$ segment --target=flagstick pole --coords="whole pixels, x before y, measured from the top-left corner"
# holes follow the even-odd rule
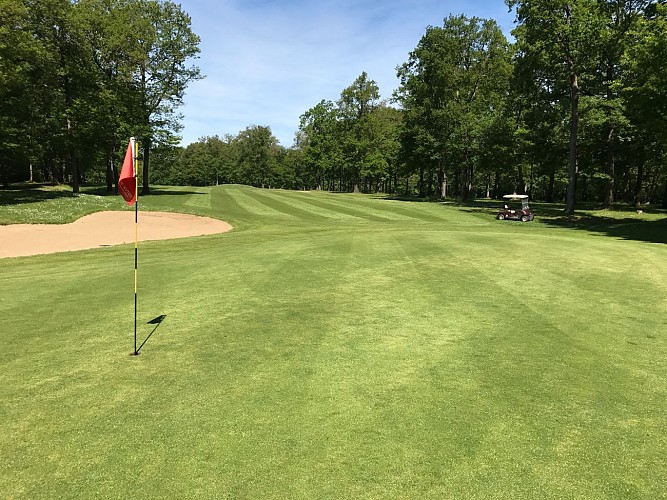
[[[139,355],[137,348],[137,303],[138,259],[138,184],[137,165],[138,149],[136,141],[133,146],[133,163],[135,182],[135,191],[136,195],[135,208],[135,252],[134,275],[134,351],[133,355]]]

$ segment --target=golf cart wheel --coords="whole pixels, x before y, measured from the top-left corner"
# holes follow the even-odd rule
[[[497,219],[499,220],[503,220],[505,219],[505,215],[501,213],[497,215]]]
[[[529,216],[528,215],[524,215],[521,217],[521,221],[523,222],[527,222],[531,220]]]

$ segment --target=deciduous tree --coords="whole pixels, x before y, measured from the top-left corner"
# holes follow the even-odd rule
[[[420,194],[430,195],[434,171],[438,171],[438,181],[442,184],[446,170],[453,167],[455,182],[463,199],[474,195],[475,166],[478,162],[480,141],[486,130],[494,121],[493,115],[503,112],[509,89],[509,78],[511,71],[510,46],[495,21],[461,16],[451,16],[445,19],[442,27],[429,27],[407,62],[398,68],[400,86],[396,96],[405,111],[403,141],[408,150],[406,156],[419,165]],[[426,168],[428,190],[424,190],[424,172]]]
[[[535,83],[552,85],[555,91],[560,94],[566,88],[570,107],[570,137],[568,182],[565,213],[572,214],[575,208],[576,182],[578,170],[577,155],[577,143],[579,128],[579,102],[582,90],[592,85],[601,42],[600,35],[604,26],[604,19],[601,15],[596,0],[574,0],[570,2],[562,2],[558,0],[507,0],[507,5],[511,8],[515,8],[518,26],[513,32],[516,37],[520,56],[516,64],[525,65],[523,69],[524,74],[533,75]]]
[[[183,98],[186,87],[190,82],[202,78],[199,68],[190,62],[198,56],[200,39],[192,30],[190,17],[179,5],[169,1],[149,0],[133,0],[137,2],[135,18],[132,25],[137,37],[137,42],[130,53],[133,66],[132,72],[133,88],[137,95],[138,110],[141,122],[139,133],[144,150],[142,195],[149,194],[149,172],[151,147],[157,131],[163,128],[173,129],[178,123],[175,113]]]

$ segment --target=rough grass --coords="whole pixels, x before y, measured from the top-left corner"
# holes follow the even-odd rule
[[[663,217],[647,214],[635,221],[593,213],[591,224],[550,214],[527,224],[494,220],[491,208],[405,202],[354,195],[260,190],[236,185],[213,188],[163,189],[141,201],[142,209],[175,210],[217,217],[233,223],[235,231],[221,235],[140,245],[140,342],[150,335],[139,356],[132,358],[133,248],[126,246],[44,256],[0,260],[0,477],[0,495],[11,498],[141,497],[256,498],[661,498],[667,496],[667,313],[667,248],[662,242]],[[15,209],[60,202],[54,213],[60,221],[82,215],[74,198],[15,204]],[[120,198],[101,197],[100,208],[124,207]],[[148,320],[167,315],[157,327]]]

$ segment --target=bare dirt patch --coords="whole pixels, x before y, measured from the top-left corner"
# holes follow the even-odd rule
[[[34,255],[87,249],[135,242],[135,213],[128,211],[104,211],[85,216],[72,223],[62,225],[40,224],[21,224],[0,226],[0,258]],[[185,214],[162,212],[139,212],[138,237],[139,241],[170,239],[222,233],[233,229],[230,224],[216,219]]]

